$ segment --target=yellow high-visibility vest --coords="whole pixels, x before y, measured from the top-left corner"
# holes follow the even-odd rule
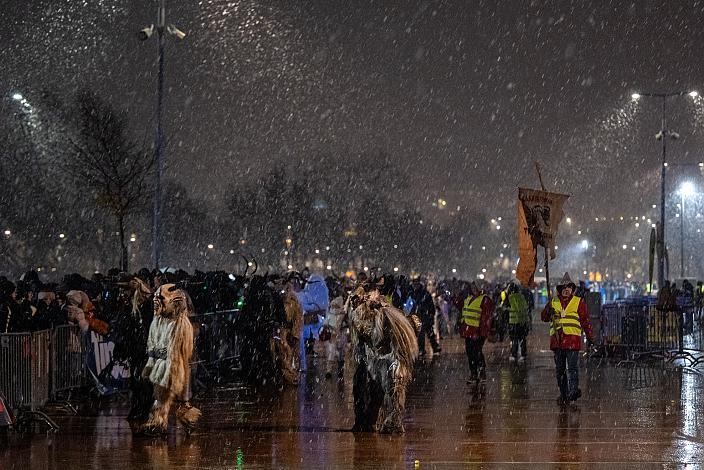
[[[464,303],[462,314],[462,319],[466,325],[478,328],[480,324],[481,314],[481,304],[485,296],[484,294],[480,294],[480,295],[473,299],[471,295],[467,297]]]
[[[573,335],[582,337],[582,329],[579,317],[578,308],[581,298],[574,295],[564,310],[558,298],[553,298],[552,303],[552,307],[558,315],[556,322],[552,322],[550,328],[550,334],[551,336],[555,334],[554,325],[556,323],[560,327],[565,335]]]
[[[509,325],[527,324],[529,320],[528,311],[528,306],[524,296],[520,293],[514,293],[509,295]]]

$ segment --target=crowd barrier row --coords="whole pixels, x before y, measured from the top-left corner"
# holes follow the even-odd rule
[[[667,359],[684,358],[695,364],[703,361],[696,353],[704,352],[704,345],[701,324],[701,310],[694,306],[686,306],[673,310],[658,310],[655,305],[645,304],[614,303],[601,306],[596,343],[610,351],[618,351],[628,358],[634,358],[645,355],[661,355]]]
[[[44,416],[38,410],[51,402],[67,398],[73,390],[89,385],[100,394],[108,394],[126,384],[129,373],[126,368],[112,363],[113,344],[109,339],[92,332],[83,334],[77,325],[61,325],[49,330],[34,332],[0,334],[0,392],[4,393],[10,408]],[[238,362],[239,357],[238,338],[236,331],[237,309],[197,315],[191,318],[194,329],[194,355],[192,369],[196,379],[217,374],[220,365],[226,361],[230,364]],[[51,422],[47,417],[44,421]]]

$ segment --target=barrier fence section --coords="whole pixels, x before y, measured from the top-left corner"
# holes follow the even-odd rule
[[[241,311],[235,309],[199,314],[189,318],[194,328],[194,356],[191,363],[194,369],[199,370],[204,369],[210,373],[210,369],[219,367],[223,363],[239,362],[239,344],[237,330],[237,320]]]
[[[702,330],[697,320],[698,312],[694,306],[685,306],[675,311],[661,311],[651,304],[612,303],[602,306],[600,318],[598,342],[601,346],[614,350],[619,350],[630,356],[636,356],[644,354],[661,354],[665,357],[672,358],[689,352],[704,352],[702,338]]]
[[[32,333],[10,333],[0,335],[0,390],[3,390],[11,407],[16,408],[28,408],[33,411],[47,403],[50,397],[50,390],[51,378],[50,371],[51,355],[50,351],[51,335],[51,329]]]
[[[85,377],[85,367],[86,361],[85,350],[83,343],[82,334],[79,327],[75,325],[62,325],[55,327],[51,346],[52,356],[52,385],[51,390],[52,394],[52,398],[56,399],[57,395],[80,387],[84,385]]]
[[[47,404],[50,399],[57,399],[60,394],[79,388],[87,384],[89,364],[94,370],[95,380],[104,367],[111,362],[113,345],[108,339],[93,333],[83,333],[77,325],[62,325],[47,331],[0,334],[0,387],[12,408],[35,410]],[[191,318],[194,329],[194,357],[192,363],[195,369],[205,370],[209,375],[217,374],[217,368],[228,360],[230,364],[239,360],[239,349],[237,327],[238,310],[227,310],[196,315]],[[119,376],[125,378],[126,371],[117,366]],[[115,371],[107,375],[114,377]]]

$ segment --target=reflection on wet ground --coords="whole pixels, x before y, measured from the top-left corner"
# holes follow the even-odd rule
[[[232,385],[213,390],[195,401],[205,414],[198,430],[188,438],[179,430],[173,430],[166,439],[133,438],[121,408],[109,408],[94,416],[56,416],[62,430],[57,434],[21,438],[12,434],[0,447],[0,469],[165,468],[384,468],[523,467],[531,463],[550,468],[563,468],[575,465],[642,468],[644,462],[699,465],[704,459],[702,376],[693,372],[591,361],[583,363],[581,381],[584,396],[577,406],[563,411],[558,407],[551,353],[545,349],[545,341],[532,338],[535,345],[526,364],[508,364],[507,344],[487,345],[488,381],[481,387],[466,385],[467,370],[461,339],[445,340],[443,355],[419,363],[408,395],[405,436],[351,434],[352,412],[350,370],[343,380],[325,380],[321,365],[309,372],[298,389],[267,391]]]

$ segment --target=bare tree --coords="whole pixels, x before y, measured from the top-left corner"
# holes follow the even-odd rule
[[[154,167],[154,152],[146,146],[138,143],[128,136],[127,121],[124,112],[116,110],[105,101],[92,92],[82,92],[77,97],[72,117],[75,123],[76,132],[71,134],[68,138],[72,150],[66,169],[79,185],[94,192],[98,206],[108,209],[114,218],[119,232],[120,256],[121,270],[128,271],[128,256],[125,238],[125,222],[147,203],[152,190],[151,184]]]

